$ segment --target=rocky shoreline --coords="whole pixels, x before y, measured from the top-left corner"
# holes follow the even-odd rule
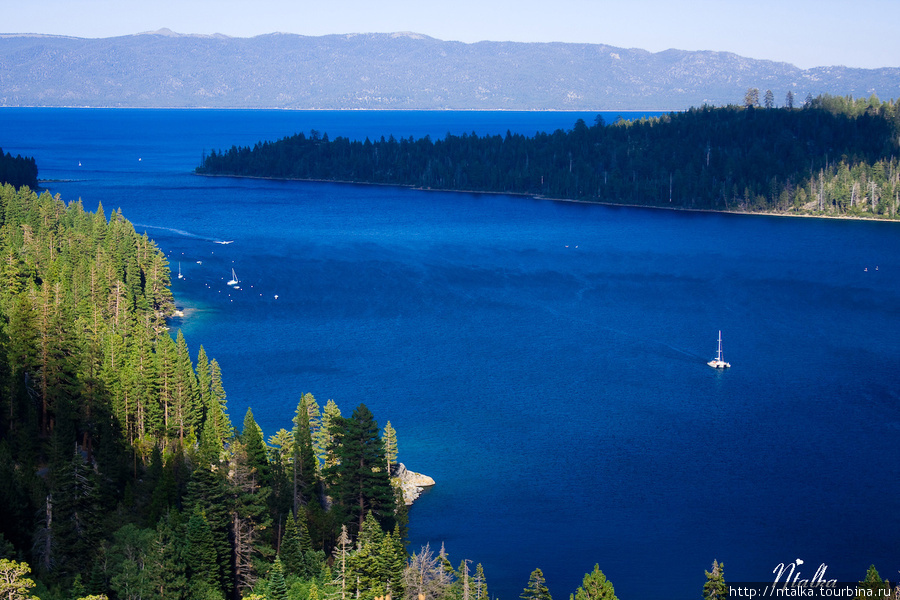
[[[421,495],[425,488],[434,486],[435,482],[433,478],[423,474],[410,471],[406,468],[404,464],[400,463],[392,471],[392,476],[397,480],[402,491],[405,504],[409,506]]]

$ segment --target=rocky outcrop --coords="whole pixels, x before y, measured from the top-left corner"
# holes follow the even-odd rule
[[[402,491],[405,504],[409,506],[420,496],[424,489],[435,485],[434,479],[429,476],[407,470],[404,464],[401,463],[392,470],[392,475],[394,479],[399,485]]]

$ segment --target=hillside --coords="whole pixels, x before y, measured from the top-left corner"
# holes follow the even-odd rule
[[[798,108],[704,107],[637,121],[619,121],[607,126],[600,117],[592,127],[579,119],[571,131],[505,136],[450,135],[442,139],[387,139],[358,141],[305,134],[209,154],[196,172],[203,174],[342,181],[413,186],[421,188],[511,193],[584,201],[680,208],[895,218],[900,210],[900,176],[896,158],[900,115],[900,104],[822,95]]]
[[[731,53],[671,50],[655,53],[596,44],[485,42],[471,44],[443,41],[412,33],[335,35],[311,37],[288,34],[272,34],[248,38],[184,35],[164,30],[150,33],[99,39],[23,34],[0,34],[0,106],[183,107],[329,109],[458,109],[561,110],[681,109],[706,104],[721,105],[741,101],[747,88],[771,89],[779,106],[790,89],[798,100],[822,94],[900,97],[900,68],[868,69],[825,67],[803,70],[786,63],[748,59]]]

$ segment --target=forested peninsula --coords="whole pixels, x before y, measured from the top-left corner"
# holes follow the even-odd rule
[[[5,155],[0,147],[0,184],[8,183],[15,187],[26,186],[32,188],[36,188],[38,184],[38,170],[34,157],[25,158],[20,155],[13,157],[8,151]]]
[[[775,108],[768,92],[764,105],[760,107],[758,90],[749,90],[746,104],[715,108],[706,106],[659,117],[606,124],[600,116],[592,126],[579,119],[570,130],[524,135],[448,135],[440,140],[407,138],[354,141],[313,131],[249,147],[235,147],[206,155],[196,172],[201,174],[388,184],[430,189],[508,193],[579,201],[685,209],[895,219],[900,211],[900,102],[833,96],[809,98],[798,108],[789,95],[785,107]]]

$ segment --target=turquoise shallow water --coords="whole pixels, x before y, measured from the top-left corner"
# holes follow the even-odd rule
[[[334,137],[520,131],[570,127],[581,113],[296,113],[269,111],[126,111],[4,109],[0,111],[0,147],[36,157],[47,187],[67,200],[82,198],[86,207],[122,208],[125,216],[149,233],[186,277],[172,286],[187,315],[180,323],[195,354],[200,344],[222,364],[232,419],[238,422],[250,404],[267,436],[288,425],[301,393],[312,392],[321,403],[333,397],[347,414],[361,401],[398,430],[401,460],[438,481],[411,510],[411,548],[444,542],[454,565],[464,558],[483,563],[492,595],[517,598],[534,567],[542,567],[552,594],[564,598],[598,562],[622,598],[697,598],[713,558],[723,561],[732,581],[770,581],[776,564],[802,557],[806,565],[827,564],[829,578],[855,582],[873,562],[886,577],[900,568],[897,476],[900,400],[900,231],[897,224],[692,213],[580,205],[497,195],[462,194],[336,184],[201,178],[189,174],[204,151],[317,129]],[[720,328],[732,370],[718,373],[708,367]],[[242,281],[240,292],[225,286],[233,267]]]

